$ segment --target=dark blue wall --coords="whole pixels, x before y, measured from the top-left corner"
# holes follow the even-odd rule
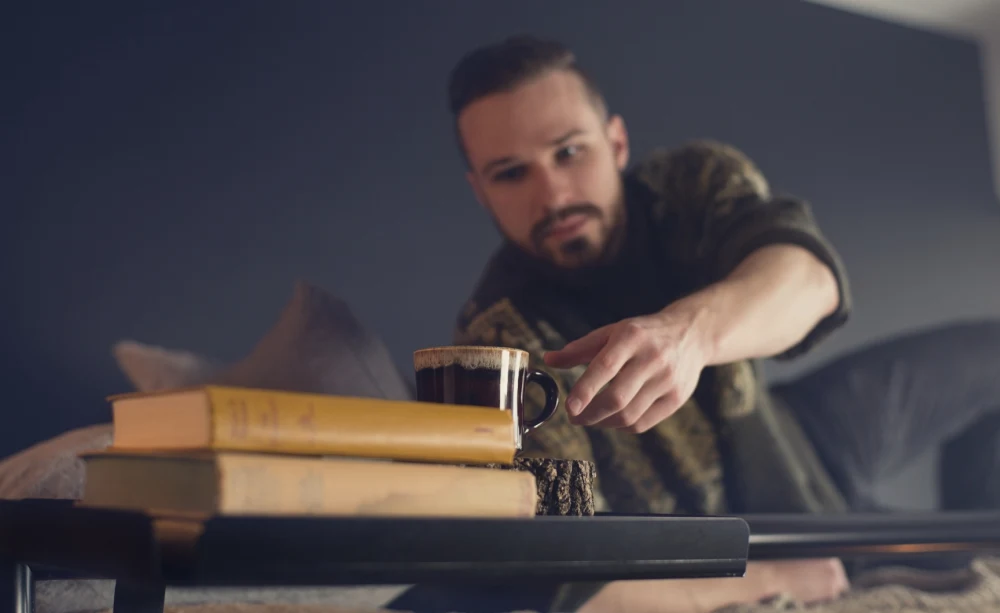
[[[404,370],[414,348],[449,341],[453,316],[498,237],[467,189],[453,144],[443,92],[447,70],[472,45],[522,30],[560,37],[572,44],[606,87],[613,107],[627,117],[636,153],[703,135],[731,141],[755,157],[776,186],[809,198],[852,272],[858,305],[854,321],[819,353],[779,376],[889,331],[964,315],[1000,312],[996,267],[1000,264],[1000,208],[991,194],[977,50],[967,43],[791,0],[750,0],[485,2],[370,0],[363,2],[174,2],[30,3],[0,18],[3,71],[0,100],[2,308],[0,331],[5,367],[0,456],[74,426],[109,419],[103,395],[127,389],[109,354],[110,344],[123,336],[233,359],[242,355],[270,325],[298,277],[310,279],[347,298],[365,322],[382,335]]]

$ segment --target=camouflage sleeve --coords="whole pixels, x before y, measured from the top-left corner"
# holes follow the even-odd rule
[[[775,357],[779,359],[788,359],[805,353],[847,320],[851,309],[851,298],[846,272],[838,254],[822,234],[807,203],[796,199],[772,196],[767,181],[750,159],[733,147],[709,141],[699,141],[677,149],[656,154],[638,170],[637,176],[662,195],[654,207],[653,216],[671,234],[670,241],[679,252],[678,256],[700,271],[703,279],[709,283],[721,280],[754,250],[772,244],[793,244],[807,249],[830,268],[837,282],[840,298],[836,311],[818,323],[800,343]]]
[[[547,368],[542,359],[543,352],[565,346],[566,340],[559,337],[551,327],[542,322],[532,322],[506,297],[480,310],[475,302],[470,301],[459,318],[454,337],[455,344],[501,346],[525,350],[530,356],[530,367],[548,373],[557,383],[559,390],[559,408],[547,422],[526,436],[523,442],[525,456],[574,459],[594,461],[589,438],[583,428],[571,424],[567,419],[564,404],[568,391],[583,372],[583,367],[571,370],[559,370]],[[529,385],[525,391],[525,414],[538,415],[544,407],[545,394],[537,385]]]

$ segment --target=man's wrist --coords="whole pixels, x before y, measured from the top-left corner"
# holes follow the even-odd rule
[[[682,342],[688,349],[687,355],[693,354],[705,365],[712,364],[719,352],[721,339],[718,323],[719,319],[718,314],[719,310],[715,303],[717,291],[713,286],[671,304],[660,312],[665,317],[682,322],[686,332]]]

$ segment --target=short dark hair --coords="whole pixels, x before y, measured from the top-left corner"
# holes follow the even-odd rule
[[[451,71],[448,86],[449,108],[456,122],[461,112],[471,104],[481,98],[496,93],[509,91],[529,80],[557,70],[564,70],[576,74],[581,80],[594,105],[602,113],[606,113],[606,104],[603,94],[589,74],[581,68],[574,53],[562,43],[526,35],[517,35],[473,50],[463,56]]]

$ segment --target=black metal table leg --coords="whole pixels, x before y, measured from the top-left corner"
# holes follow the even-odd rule
[[[163,613],[165,596],[165,586],[155,584],[135,584],[118,580],[115,585],[113,613]]]
[[[2,585],[0,589],[0,611],[7,613],[34,613],[34,585],[30,567],[25,564],[0,560],[0,570]]]

